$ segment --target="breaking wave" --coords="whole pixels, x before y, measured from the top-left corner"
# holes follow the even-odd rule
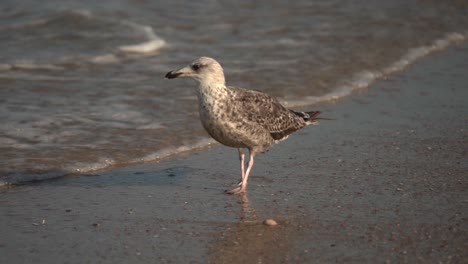
[[[160,49],[167,45],[166,41],[157,35],[151,26],[139,24],[128,20],[120,20],[98,16],[86,10],[71,10],[58,13],[49,18],[43,18],[28,22],[19,23],[0,27],[0,34],[8,34],[13,31],[21,37],[0,44],[1,48],[7,49],[11,57],[6,58],[6,62],[0,63],[0,72],[15,70],[36,70],[59,71],[71,67],[78,67],[91,64],[114,64],[130,59],[152,56],[158,53]]]

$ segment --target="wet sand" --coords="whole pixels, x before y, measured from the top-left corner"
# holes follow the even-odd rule
[[[237,151],[218,145],[155,163],[139,165],[100,173],[19,186],[0,190],[0,263],[332,263],[464,263],[468,258],[468,154],[468,44],[461,44],[421,60],[406,71],[377,82],[368,89],[339,101],[314,106],[336,121],[326,121],[298,132],[256,159],[247,196],[223,195],[223,190],[232,187],[225,184],[237,182],[239,174]],[[272,228],[261,223],[268,218],[274,218],[279,224]]]

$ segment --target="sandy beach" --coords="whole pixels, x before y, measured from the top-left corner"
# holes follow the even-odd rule
[[[324,111],[323,116],[335,119],[301,130],[267,152],[258,156],[251,176],[247,196],[227,195],[222,192],[239,179],[237,150],[218,145],[170,158],[157,163],[150,163],[87,175],[78,176],[0,189],[0,263],[399,263],[466,263],[468,256],[468,173],[468,44],[464,43],[422,59],[404,71],[378,81],[369,88],[338,101],[315,105],[309,108]],[[267,218],[275,219],[279,225],[272,227],[261,224]]]

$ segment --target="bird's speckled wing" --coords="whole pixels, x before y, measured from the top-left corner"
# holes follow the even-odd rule
[[[228,87],[234,91],[233,95],[234,103],[239,109],[243,109],[237,113],[244,119],[259,125],[268,131],[275,140],[280,140],[284,138],[288,135],[306,125],[302,119],[297,117],[294,113],[283,106],[274,98],[264,93],[257,91],[238,88]]]

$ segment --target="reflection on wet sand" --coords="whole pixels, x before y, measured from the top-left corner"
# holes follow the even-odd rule
[[[248,197],[246,193],[242,193],[244,194],[239,195],[239,204],[241,205],[241,209],[239,218],[241,221],[241,223],[257,223],[258,221],[257,215],[255,210],[256,209],[250,206]]]
[[[249,202],[247,194],[239,195],[240,212],[239,217],[240,221],[227,226],[225,230],[221,233],[220,238],[213,248],[211,254],[210,263],[276,263],[291,260],[289,254],[292,247],[289,237],[293,235],[294,231],[288,223],[279,221],[279,225],[274,227],[263,225],[263,218],[258,216],[255,210]]]

